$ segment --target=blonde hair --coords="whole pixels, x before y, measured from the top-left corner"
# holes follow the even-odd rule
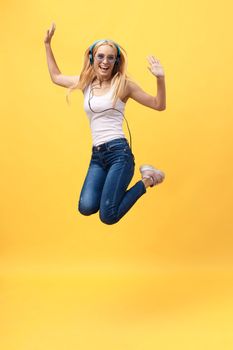
[[[113,102],[113,107],[115,107],[118,98],[122,99],[124,95],[125,88],[128,80],[132,81],[132,79],[127,73],[127,55],[125,50],[118,44],[117,45],[120,49],[120,58],[118,64],[114,66],[112,73],[111,83],[111,87],[114,87],[112,98]],[[79,81],[68,89],[66,97],[67,102],[69,103],[69,98],[70,94],[73,90],[78,89],[84,90],[97,76],[96,72],[94,70],[93,66],[90,62],[89,53],[89,48],[85,51],[84,58],[84,62],[82,70],[79,77]],[[93,49],[93,58],[98,48],[102,45],[108,45],[112,47],[117,51],[117,49],[114,42],[110,40],[102,40],[97,42]]]

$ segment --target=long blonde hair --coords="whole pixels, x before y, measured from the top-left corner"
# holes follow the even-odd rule
[[[118,98],[122,99],[124,95],[125,88],[128,80],[132,81],[132,79],[127,73],[127,55],[125,50],[118,44],[117,45],[120,49],[120,56],[119,63],[113,68],[111,82],[111,87],[115,86],[114,87],[112,98],[113,102],[113,106],[114,108],[116,103]],[[89,53],[90,47],[85,51],[84,58],[84,62],[82,70],[79,77],[79,81],[68,89],[66,97],[67,102],[69,103],[69,98],[70,94],[73,90],[78,89],[84,90],[97,76],[92,64],[90,62]],[[110,40],[102,40],[97,42],[93,49],[93,58],[98,48],[102,45],[108,45],[112,47],[117,51],[114,41]]]

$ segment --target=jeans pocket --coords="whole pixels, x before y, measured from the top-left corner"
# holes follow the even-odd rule
[[[107,151],[113,152],[118,151],[122,151],[126,152],[129,148],[130,147],[126,144],[122,143],[115,143],[117,144],[108,145],[107,149],[109,150]]]

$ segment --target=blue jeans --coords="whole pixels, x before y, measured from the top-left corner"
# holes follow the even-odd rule
[[[84,215],[90,215],[99,211],[100,220],[106,224],[110,225],[119,221],[129,210],[134,204],[146,191],[145,185],[142,180],[138,181],[134,186],[127,190],[127,188],[133,176],[135,167],[134,156],[126,138],[118,138],[100,145],[100,146],[92,146],[92,156],[84,183],[80,195],[78,207],[79,212]]]

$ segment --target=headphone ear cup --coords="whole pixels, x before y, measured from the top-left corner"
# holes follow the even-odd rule
[[[118,65],[120,62],[120,58],[119,56],[116,58],[115,65]]]
[[[93,57],[91,52],[90,51],[89,56],[90,63],[92,66],[93,62]]]

